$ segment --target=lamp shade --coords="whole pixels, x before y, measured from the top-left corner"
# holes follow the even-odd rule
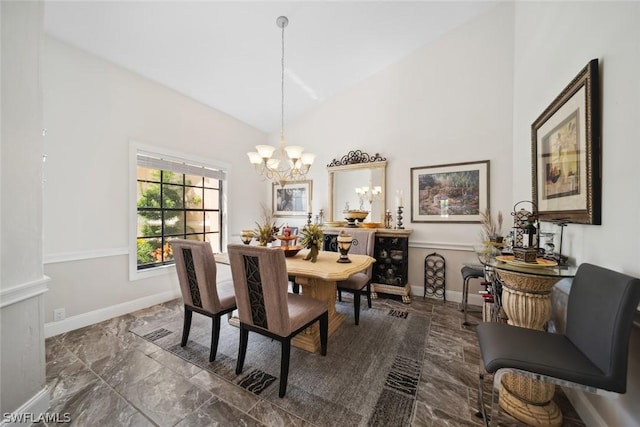
[[[316,155],[312,153],[303,153],[301,159],[303,164],[308,166],[312,165],[315,159]]]
[[[275,147],[268,145],[258,145],[257,144],[256,149],[261,158],[270,158],[275,150]]]
[[[285,149],[287,156],[291,159],[300,159],[304,148],[300,146],[286,146]]]
[[[262,163],[262,158],[259,154],[258,152],[248,152],[247,154],[251,163],[255,165]]]

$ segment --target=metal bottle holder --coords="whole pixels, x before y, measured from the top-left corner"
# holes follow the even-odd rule
[[[424,272],[424,292],[423,297],[430,296],[441,298],[446,302],[445,285],[445,261],[444,257],[434,252],[434,253],[427,255],[425,259]]]
[[[515,203],[512,214],[513,218],[513,248],[514,260],[531,263],[536,263],[538,252],[540,226],[539,223],[537,205],[532,201],[525,200]],[[525,244],[524,237],[525,226],[530,222],[531,217],[536,223],[536,229],[535,244],[532,246]],[[532,205],[532,210],[528,211],[523,208],[517,209],[518,205],[523,203],[528,203]]]

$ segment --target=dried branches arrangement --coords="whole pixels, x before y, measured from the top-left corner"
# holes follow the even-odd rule
[[[494,222],[493,218],[489,209],[488,208],[480,212],[480,222],[483,232],[483,240],[491,240],[502,236],[502,232],[503,216],[501,211],[498,211],[497,218],[497,222]]]

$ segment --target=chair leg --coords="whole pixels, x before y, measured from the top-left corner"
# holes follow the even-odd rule
[[[280,378],[279,397],[281,398],[285,396],[287,386],[288,376],[290,358],[291,340],[291,336],[282,341],[282,348],[281,363]]]
[[[469,284],[470,278],[466,278],[463,289],[463,306],[464,316],[463,325],[468,326],[469,324],[468,319],[467,321],[468,302],[468,298]]]
[[[189,308],[185,306],[184,313],[184,317],[183,332],[182,336],[181,345],[183,347],[185,346],[188,340],[192,318],[192,313],[193,313]]]
[[[240,332],[239,349],[237,362],[236,369],[236,376],[242,373],[248,342],[248,337],[249,331],[240,323]]]
[[[460,311],[465,312],[466,310],[466,294],[468,287],[468,280],[466,277],[463,281],[462,298],[461,305],[462,307]]]
[[[215,361],[217,350],[219,340],[219,336],[221,323],[221,319],[220,315],[213,316],[212,325],[212,335],[209,362]]]
[[[369,282],[366,287],[366,294],[367,298],[368,308],[372,308],[371,295],[371,285]]]
[[[342,302],[342,293],[340,289],[338,289],[338,301],[341,302]]]
[[[320,334],[321,348],[320,352],[322,356],[326,356],[327,352],[328,334],[328,311],[321,315],[319,320],[320,326]]]
[[[353,294],[354,298],[354,309],[355,325],[359,325],[360,304],[361,300],[361,292],[356,290]]]
[[[294,281],[292,287],[293,293],[298,294],[300,293],[300,285]]]
[[[479,373],[478,382],[477,400],[478,408],[478,412],[475,413],[476,417],[483,419],[485,427],[488,427],[489,423],[484,403],[484,394],[483,390],[484,384],[484,376],[481,370]]]

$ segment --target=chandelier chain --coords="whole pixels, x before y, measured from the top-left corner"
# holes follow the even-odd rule
[[[284,35],[285,31],[285,24],[282,25],[281,42],[282,49],[281,66],[281,136],[281,141],[284,141],[284,104],[285,100],[284,91],[284,87],[285,57],[285,39]]]

